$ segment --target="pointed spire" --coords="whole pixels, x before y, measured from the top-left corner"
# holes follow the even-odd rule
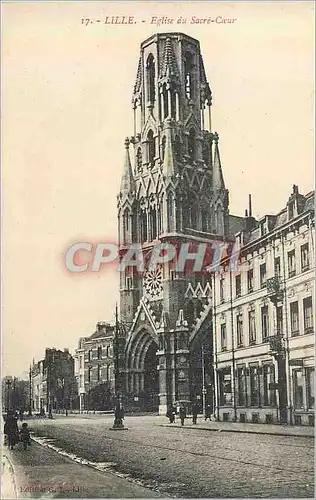
[[[164,157],[164,172],[166,176],[167,177],[171,177],[175,172],[175,164],[172,144],[171,133],[171,121],[172,120],[168,119],[165,122],[165,131],[166,141]]]
[[[141,86],[141,82],[142,78],[141,79],[142,73],[142,63],[141,56],[139,59],[137,71],[136,81],[134,87],[134,94],[137,94],[140,90]]]
[[[172,45],[171,40],[170,38],[167,38],[165,43],[161,73],[161,77],[179,77],[179,73],[177,64]]]
[[[129,138],[126,138],[124,144],[125,144],[126,152],[124,165],[122,179],[121,178],[121,183],[120,192],[122,195],[130,193],[134,188],[134,181],[131,164],[129,152],[129,142],[130,144]]]
[[[222,170],[220,157],[218,141],[219,141],[219,137],[217,133],[215,131],[214,138],[215,145],[214,148],[213,171],[213,188],[214,190],[218,190],[225,189],[225,187]]]

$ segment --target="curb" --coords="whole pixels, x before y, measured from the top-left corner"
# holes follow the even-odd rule
[[[197,430],[211,432],[221,432],[232,433],[251,434],[264,435],[275,436],[292,437],[296,437],[314,439],[314,435],[294,434],[289,434],[278,432],[272,432],[251,430],[235,429],[230,429],[210,428],[206,428],[195,426],[189,426],[173,425],[157,424],[162,427],[173,428],[185,428],[189,430]]]

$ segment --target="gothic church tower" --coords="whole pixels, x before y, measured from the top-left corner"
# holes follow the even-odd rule
[[[199,41],[179,33],[156,34],[142,43],[132,100],[134,116],[134,129],[133,136],[125,140],[126,155],[118,201],[119,244],[121,252],[125,252],[132,243],[141,245],[145,254],[149,255],[156,243],[163,242],[201,242],[225,239],[228,233],[228,192],[225,187],[220,159],[218,134],[212,132],[211,115],[212,95],[206,76]],[[202,301],[189,301],[185,294],[189,283],[195,278],[175,271],[171,263],[143,273],[130,268],[120,274],[120,319],[126,328],[126,394],[149,409],[159,406],[161,412],[165,412],[166,406],[177,400],[190,398],[196,389],[192,383],[192,351],[195,338],[199,335],[198,318],[206,304]]]

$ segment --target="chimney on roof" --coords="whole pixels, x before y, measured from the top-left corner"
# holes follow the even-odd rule
[[[249,217],[252,217],[252,198],[250,193],[249,196]]]
[[[245,217],[248,217],[248,211],[246,208],[245,213]]]

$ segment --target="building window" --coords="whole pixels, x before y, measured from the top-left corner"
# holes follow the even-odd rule
[[[261,288],[265,288],[266,286],[266,282],[267,278],[266,273],[266,263],[260,265],[260,286]]]
[[[140,146],[137,150],[136,157],[136,162],[137,170],[140,171],[142,167],[142,151]]]
[[[102,348],[100,345],[97,349],[97,358],[100,359],[102,358]]]
[[[92,357],[92,352],[91,348],[88,352],[88,361],[91,361]]]
[[[208,230],[208,215],[206,210],[203,210],[201,214],[202,226],[202,230],[203,232],[207,232]]]
[[[174,143],[174,152],[175,158],[179,163],[181,159],[181,142],[179,137],[178,134],[175,138]]]
[[[307,408],[310,409],[314,409],[315,405],[314,404],[315,397],[314,390],[315,375],[314,374],[314,368],[310,367],[312,368],[306,368],[306,384]]]
[[[81,355],[79,358],[79,368],[82,369],[83,367],[83,358]]]
[[[221,277],[220,280],[220,301],[222,304],[225,300],[224,291],[224,278]]]
[[[246,380],[246,375],[245,368],[241,367],[237,367],[237,373],[238,393],[238,405],[241,406],[246,406],[247,404]]]
[[[235,287],[236,297],[240,297],[241,295],[241,275],[237,275],[235,278]]]
[[[312,297],[308,297],[303,299],[304,322],[304,329],[305,333],[309,333],[313,331],[313,314],[312,301]]]
[[[253,291],[254,287],[254,276],[253,269],[249,269],[247,273],[247,285],[248,293],[251,293]]]
[[[79,378],[79,384],[80,388],[83,388],[84,384],[83,383],[83,375],[80,375]]]
[[[293,251],[288,252],[288,274],[289,278],[290,278],[296,275],[296,267],[295,254],[295,250],[291,250]]]
[[[146,211],[142,211],[141,214],[141,241],[143,242],[147,241],[147,213]]]
[[[101,367],[99,364],[97,367],[97,380],[99,383],[101,376]]]
[[[299,335],[299,316],[298,303],[297,301],[295,302],[290,303],[290,316],[291,328],[291,332],[292,336],[296,336]]]
[[[156,151],[155,153],[155,140],[152,129],[151,131],[150,129],[147,136],[148,148],[148,158],[149,164],[153,165],[154,163]]]
[[[147,72],[147,93],[148,101],[152,104],[154,104],[155,100],[155,63],[154,58],[152,54],[148,55],[146,68]]]
[[[221,350],[224,351],[227,349],[227,334],[226,325],[227,324],[223,323],[221,325]]]
[[[185,57],[185,62],[184,66],[185,72],[185,89],[186,95],[188,99],[192,99],[193,97],[193,77],[192,73],[193,67],[193,57],[191,53],[190,52],[186,52]]]
[[[268,306],[263,306],[261,309],[261,322],[262,336],[262,340],[264,343],[269,335],[269,321]]]
[[[304,272],[308,270],[309,270],[309,246],[307,242],[306,244],[302,245],[301,248],[301,271]]]
[[[276,390],[269,385],[275,383],[275,374],[274,365],[265,364],[267,365],[263,365],[263,388],[264,406],[275,406],[276,404]]]
[[[277,334],[281,335],[283,332],[283,308],[284,307],[280,306],[276,308],[276,318]]]
[[[255,312],[254,310],[250,310],[248,313],[249,332],[249,344],[252,345],[256,343],[256,329],[255,316]]]
[[[237,317],[237,347],[242,347],[243,345],[243,319],[242,314],[238,314]]]
[[[304,402],[303,398],[304,384],[303,369],[298,369],[300,370],[294,370],[293,373],[293,380],[294,402],[294,408],[296,409],[300,409],[304,408]]]
[[[276,257],[274,260],[274,273],[276,277],[280,278],[281,276],[281,264],[280,257]]]
[[[250,392],[251,390],[250,397],[250,402],[251,406],[259,406],[259,380],[258,367],[250,367]]]
[[[90,367],[88,367],[88,382],[90,383],[91,382],[92,368]]]
[[[219,371],[219,378],[220,400],[220,405],[223,406],[228,405],[226,406],[231,406],[232,402],[232,392],[231,375],[231,371],[230,367],[226,368]]]

